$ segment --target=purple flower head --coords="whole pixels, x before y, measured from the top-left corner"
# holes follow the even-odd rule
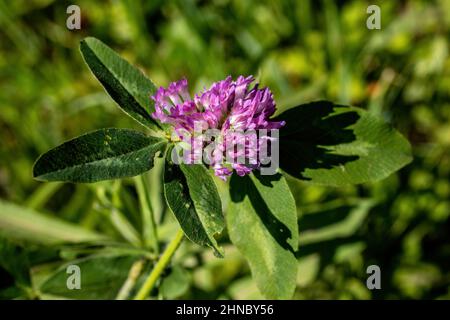
[[[160,87],[152,98],[155,102],[155,111],[151,116],[163,123],[171,124],[176,135],[181,140],[193,146],[196,142],[203,148],[205,146],[203,140],[209,136],[202,133],[207,132],[213,132],[212,136],[213,140],[209,147],[208,164],[214,169],[215,174],[224,180],[235,170],[241,177],[262,166],[259,157],[260,152],[267,149],[267,141],[275,139],[268,136],[260,137],[255,130],[268,129],[278,129],[285,125],[284,121],[270,121],[270,117],[274,114],[276,107],[271,91],[267,88],[259,89],[257,84],[252,87],[249,86],[254,80],[253,76],[244,77],[240,75],[235,82],[229,75],[225,80],[214,83],[210,88],[196,95],[192,99],[188,92],[186,79],[171,83],[167,89]],[[194,157],[189,159],[201,157],[203,152],[194,152]]]

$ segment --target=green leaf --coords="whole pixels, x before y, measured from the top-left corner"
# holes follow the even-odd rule
[[[298,234],[296,205],[286,181],[282,175],[262,176],[253,174],[250,176],[240,177],[233,175],[230,181],[230,188],[231,202],[226,215],[227,227],[231,241],[235,244],[248,261],[254,278],[261,293],[269,299],[288,299],[292,297],[295,289],[297,266],[295,254],[298,244]]]
[[[123,111],[140,123],[152,129],[161,129],[160,125],[149,115],[154,112],[154,105],[150,97],[156,90],[155,85],[140,71],[134,67],[98,39],[89,37],[81,41],[80,45],[80,49],[85,60],[92,72],[101,83],[109,94],[117,103]]]
[[[319,210],[311,212],[304,213],[299,222],[300,235],[299,242],[303,252],[307,251],[304,247],[311,244],[321,243],[323,244],[328,241],[350,237],[358,231],[369,213],[376,203],[373,199],[358,198],[352,201],[346,200],[331,206],[321,205]]]
[[[125,280],[126,280],[132,264],[140,257],[131,255],[120,256],[116,255],[107,256],[99,255],[93,255],[81,259],[72,261],[64,265],[60,268],[41,285],[40,291],[45,294],[50,294],[55,296],[73,299],[99,299],[106,300],[115,298]],[[80,289],[69,289],[67,285],[68,278],[74,274],[67,274],[67,267],[74,264],[80,268]]]
[[[14,244],[8,240],[0,237],[0,269],[3,268],[10,274],[14,277],[15,282],[19,285],[29,287],[31,286],[31,282],[30,278],[29,269],[30,268],[27,253],[24,248],[18,246]]]
[[[188,239],[198,244],[209,246],[215,250],[216,255],[223,256],[223,250],[218,245],[213,235],[219,234],[224,229],[224,221],[222,213],[221,201],[215,184],[209,172],[203,165],[199,164],[188,165],[182,164],[179,166],[171,164],[169,159],[171,152],[168,152],[166,162],[164,176],[164,193],[168,205],[175,216]]]
[[[138,175],[152,168],[154,155],[159,151],[163,151],[166,145],[166,140],[153,137],[148,137],[139,132],[127,129],[109,128],[111,129],[102,129],[85,134],[66,142],[42,155],[36,162],[33,169],[33,175],[37,180],[52,181],[85,182],[90,182],[127,177]]]
[[[30,241],[48,245],[57,243],[70,242],[74,243],[81,242],[86,242],[103,241],[108,239],[107,237],[85,229],[76,225],[64,221],[57,218],[41,214],[33,210],[0,200],[0,233],[9,238]]]
[[[318,101],[296,107],[286,111],[277,117],[276,121],[285,120],[287,124],[280,131],[280,166],[282,170],[297,178],[318,184],[338,186],[381,180],[406,165],[412,160],[410,144],[404,137],[384,121],[361,109],[353,107],[336,105],[326,101]]]
[[[159,289],[161,294],[165,298],[170,299],[174,299],[179,297],[183,295],[189,288],[190,279],[189,274],[185,269],[180,266],[174,266],[166,277],[163,278],[161,285]]]
[[[298,223],[300,232],[299,243],[301,249],[296,256],[299,260],[304,262],[307,257],[316,256],[320,252],[320,259],[313,265],[321,270],[331,263],[335,263],[340,252],[345,252],[346,248],[363,245],[361,235],[362,227],[367,220],[370,210],[377,204],[374,199],[366,198],[354,198],[352,199],[341,199],[315,205],[310,208],[302,210],[302,215]]]

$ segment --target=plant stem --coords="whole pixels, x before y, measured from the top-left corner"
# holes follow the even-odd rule
[[[159,250],[156,225],[153,211],[151,207],[149,196],[149,192],[144,174],[139,176],[134,178],[139,200],[141,212],[142,225],[143,231],[142,230],[143,236],[144,244],[152,249],[157,256],[159,254]]]
[[[100,203],[100,208],[97,210],[109,218],[110,222],[113,226],[120,234],[123,238],[135,246],[139,247],[142,245],[141,240],[137,231],[122,212],[120,209],[122,206],[120,198],[118,192],[120,184],[114,189],[111,201],[107,198],[105,192],[106,192],[104,188],[97,188],[96,191],[97,197]]]
[[[118,230],[122,237],[136,247],[140,247],[142,244],[140,239],[139,234],[133,226],[121,211],[113,207],[109,211],[105,209],[105,213],[110,216],[109,217],[112,225]]]
[[[123,300],[127,299],[139,276],[140,275],[145,263],[145,260],[141,259],[134,262],[130,270],[127,278],[125,282],[121,288],[116,298],[116,300]]]
[[[51,182],[53,183],[45,183],[40,185],[36,190],[26,201],[26,205],[31,208],[34,209],[38,209],[42,207],[53,195],[57,190],[63,186],[63,183],[55,182]]]
[[[134,300],[144,300],[149,294],[155,285],[156,281],[160,278],[161,274],[170,262],[171,259],[174,254],[179,246],[184,236],[184,232],[180,229],[172,240],[167,247],[158,261],[148,277],[134,298]]]

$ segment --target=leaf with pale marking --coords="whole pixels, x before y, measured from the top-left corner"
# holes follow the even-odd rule
[[[134,130],[126,129],[108,128],[110,129],[102,129],[85,134],[66,142],[42,155],[37,160],[33,169],[33,175],[36,179],[46,181],[91,182],[135,176],[147,171],[153,167],[153,160],[157,152],[163,152],[166,145],[166,140],[160,138],[150,137]]]
[[[154,112],[154,104],[150,97],[155,93],[156,89],[155,85],[139,70],[122,58],[115,52],[101,41],[95,38],[89,37],[81,41],[80,46],[81,53],[92,72],[112,98],[116,101],[119,107],[126,113],[140,123],[152,129],[157,130],[161,130],[161,125],[152,118],[150,114]]]
[[[219,256],[223,256],[223,250],[216,242],[215,235],[219,234],[224,228],[224,219],[222,213],[221,201],[215,184],[208,170],[201,164],[188,165],[182,164],[180,166],[171,164],[168,158],[166,159],[164,178],[164,192],[167,203],[171,210],[174,214],[186,236],[192,241],[198,244],[209,246],[215,250],[215,254]],[[170,156],[170,152],[168,152],[168,157]]]

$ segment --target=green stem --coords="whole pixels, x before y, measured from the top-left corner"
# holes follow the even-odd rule
[[[161,274],[170,262],[171,259],[174,254],[179,246],[184,236],[184,232],[180,229],[174,238],[169,244],[158,261],[148,277],[134,298],[134,300],[144,300],[149,294],[154,287],[157,280],[160,278]]]
[[[139,234],[123,213],[115,208],[110,208],[109,215],[110,220],[112,224],[126,240],[135,246],[140,247],[142,244],[140,239]]]
[[[151,206],[149,196],[149,192],[144,174],[134,178],[140,204],[143,233],[144,244],[152,249],[155,254],[159,255],[159,250],[156,225],[153,212]]]
[[[127,299],[138,278],[141,273],[145,263],[145,260],[141,259],[142,260],[137,260],[132,266],[130,270],[127,278],[125,282],[117,295],[116,300],[123,300]]]
[[[98,211],[108,217],[112,225],[120,234],[123,238],[135,246],[139,247],[142,245],[141,240],[137,231],[122,212],[120,209],[122,206],[120,198],[118,192],[120,186],[116,186],[113,191],[112,200],[109,200],[105,193],[106,192],[104,188],[97,188],[96,191],[97,197],[100,203],[100,207]]]
[[[39,186],[36,190],[26,201],[26,205],[31,208],[34,209],[38,209],[42,207],[53,195],[57,190],[63,186],[63,183],[55,182],[51,183],[44,183]]]

